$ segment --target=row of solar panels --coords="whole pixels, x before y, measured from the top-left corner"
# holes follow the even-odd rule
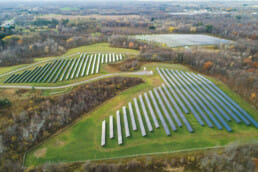
[[[128,110],[131,120],[132,131],[137,131],[137,122],[142,136],[147,136],[147,131],[152,132],[154,131],[152,124],[154,124],[155,128],[159,128],[159,121],[167,134],[167,135],[171,135],[171,130],[176,131],[178,126],[183,128],[184,124],[189,132],[193,132],[194,130],[192,126],[187,119],[185,115],[191,113],[202,127],[207,124],[210,128],[215,127],[222,130],[224,128],[231,133],[232,129],[227,122],[234,120],[237,123],[243,122],[247,125],[253,124],[257,129],[258,127],[257,122],[245,111],[214,84],[210,81],[202,76],[186,72],[182,72],[165,69],[160,69],[156,69],[166,85],[162,84],[162,86],[146,92],[138,97],[133,99],[133,105],[130,101],[128,104]],[[117,128],[118,144],[122,144],[122,131],[119,111],[117,111]],[[123,114],[126,137],[130,137],[130,131],[129,127],[126,107],[123,107]],[[110,134],[113,133],[111,139],[114,138],[113,129],[113,124],[110,122]],[[105,138],[106,133],[102,133],[103,142],[102,146],[106,145]],[[137,120],[134,119],[136,114]]]
[[[20,74],[14,74],[9,77],[5,82],[6,83],[44,83],[48,82],[49,83],[53,82],[54,83],[58,81],[68,80],[85,76],[92,74],[99,73],[100,64],[109,63],[113,63],[122,60],[123,56],[120,54],[111,53],[105,54],[97,53],[99,54],[88,54],[84,53],[77,58],[56,60],[52,63],[48,63],[43,66],[38,66],[31,70],[27,70]]]
[[[175,101],[171,96],[168,100],[166,95],[170,94],[166,86],[162,84],[162,87],[154,88],[154,89],[144,93],[143,96],[139,95],[138,99],[136,98],[133,99],[133,103],[129,102],[128,105],[128,109],[124,106],[122,109],[124,122],[124,126],[126,137],[130,136],[129,122],[131,121],[132,131],[137,131],[138,126],[142,136],[146,136],[148,132],[153,132],[154,128],[160,128],[159,120],[167,135],[171,135],[171,130],[176,131],[178,127],[182,127],[183,125],[181,119],[185,125],[190,133],[194,131],[184,114],[180,109],[176,109],[180,112],[176,113],[171,106],[170,100],[173,99],[173,106],[178,106]],[[122,144],[122,134],[121,130],[122,130],[120,118],[120,111],[118,110],[116,114],[117,124],[117,128],[118,144]],[[113,116],[110,116],[109,121],[109,131],[110,139],[114,138],[113,128]],[[106,137],[106,129],[102,130],[102,140],[101,145],[104,146],[106,142],[105,143]],[[107,124],[104,120],[102,126]],[[131,120],[128,120],[128,113]]]
[[[222,124],[228,131],[232,131],[231,127],[230,127],[226,121],[231,121],[232,119],[237,123],[243,122],[247,125],[253,124],[257,128],[258,126],[256,122],[251,115],[250,115],[228,96],[214,84],[203,76],[181,71],[182,72],[165,69],[167,70],[161,69],[162,70],[157,69],[164,81],[168,85],[174,89],[177,93],[183,97],[186,97],[193,102],[195,102],[195,108],[201,115],[208,125],[209,127],[213,127],[213,122],[218,129],[222,129]]]

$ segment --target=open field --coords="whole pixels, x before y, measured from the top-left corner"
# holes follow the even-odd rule
[[[131,132],[131,137],[125,138],[126,134],[124,128],[122,131],[123,144],[118,146],[117,139],[117,134],[116,125],[114,125],[114,134],[115,139],[106,139],[106,144],[103,148],[100,144],[101,142],[101,121],[108,119],[110,115],[115,116],[117,110],[125,106],[135,98],[151,89],[162,85],[163,81],[156,70],[157,67],[183,71],[190,71],[187,67],[180,65],[172,64],[148,63],[142,67],[147,67],[147,70],[153,70],[155,75],[149,76],[141,76],[146,82],[123,92],[117,96],[99,106],[92,111],[84,115],[73,124],[44,142],[27,153],[25,161],[25,166],[36,165],[48,162],[52,163],[61,162],[72,162],[93,159],[112,158],[122,156],[128,156],[138,154],[175,151],[187,149],[220,146],[231,144],[258,142],[258,136],[257,129],[253,126],[247,126],[243,123],[238,124],[235,122],[227,122],[233,132],[229,132],[225,129],[220,130],[216,128],[210,128],[206,125],[202,127],[191,113],[185,115],[190,124],[194,130],[193,134],[184,126],[175,132],[171,132],[171,136],[167,136],[163,128],[155,128],[153,132],[146,131],[147,135],[143,138],[140,131],[138,122],[137,125],[138,130],[135,132]],[[224,84],[217,80],[207,77],[231,98],[257,120],[256,109],[251,106],[228,88]],[[131,123],[129,123],[129,128],[132,128]],[[139,112],[143,114],[143,110]],[[124,126],[122,122],[122,129]]]
[[[79,8],[73,7],[64,7],[59,9],[62,11],[74,11],[79,10]]]
[[[214,45],[225,44],[230,42],[230,40],[227,40],[211,36],[207,35],[199,34],[156,34],[154,35],[136,35],[135,38],[140,40],[147,41],[151,42],[158,43],[162,44],[163,43],[167,45],[169,47],[191,46],[196,45]]]

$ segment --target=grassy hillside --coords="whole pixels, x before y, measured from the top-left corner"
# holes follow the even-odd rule
[[[116,110],[120,109],[135,97],[144,92],[161,85],[162,81],[155,69],[159,67],[188,71],[189,69],[185,66],[173,64],[149,63],[144,66],[149,70],[155,71],[153,76],[141,76],[145,81],[145,83],[129,89],[123,92],[119,95],[97,107],[96,109],[86,114],[72,125],[61,131],[32,150],[28,152],[25,162],[25,166],[37,165],[48,162],[52,163],[81,161],[93,159],[115,158],[121,156],[128,156],[138,154],[176,151],[181,150],[207,147],[222,146],[230,144],[234,144],[256,142],[258,141],[258,133],[256,128],[252,126],[246,126],[243,124],[237,124],[234,122],[229,122],[230,127],[234,130],[230,133],[223,129],[222,131],[215,128],[208,128],[207,125],[202,127],[198,124],[196,119],[190,114],[186,115],[187,118],[196,132],[190,134],[184,126],[176,132],[172,132],[172,136],[167,137],[162,127],[158,129],[154,129],[152,133],[147,132],[147,137],[142,137],[140,132],[138,122],[137,124],[138,132],[131,132],[131,137],[127,138],[123,138],[123,145],[118,146],[116,130],[114,131],[115,139],[111,140],[107,138],[107,142],[105,147],[100,147],[101,137],[101,121],[105,119],[107,120],[109,115],[115,116]],[[222,82],[209,78],[219,87],[246,110],[250,114],[258,121],[257,111],[251,106],[228,88]],[[125,136],[124,130],[122,130],[122,135]]]

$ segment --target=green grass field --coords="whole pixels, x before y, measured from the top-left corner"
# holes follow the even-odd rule
[[[79,10],[79,8],[73,7],[64,7],[59,9],[62,11],[75,11]]]
[[[131,132],[131,138],[123,138],[123,145],[118,146],[117,141],[116,129],[114,131],[115,139],[111,140],[107,138],[105,147],[100,147],[101,137],[101,121],[105,119],[107,120],[109,115],[115,115],[116,110],[125,105],[135,97],[144,92],[161,85],[162,81],[155,69],[159,67],[181,70],[188,71],[189,69],[185,66],[174,64],[148,63],[143,66],[141,66],[154,71],[154,76],[138,76],[145,80],[145,83],[139,85],[128,89],[122,92],[117,96],[105,102],[101,105],[97,107],[90,112],[85,114],[74,123],[42,143],[27,153],[25,161],[26,166],[38,165],[44,163],[71,162],[95,159],[113,158],[123,156],[138,154],[175,151],[194,148],[198,148],[218,146],[222,146],[232,144],[239,144],[257,142],[258,140],[258,133],[256,128],[252,126],[246,126],[243,124],[237,124],[234,122],[228,122],[233,131],[234,132],[228,133],[225,129],[219,130],[215,128],[208,128],[207,125],[202,127],[198,124],[196,119],[190,114],[186,115],[187,118],[196,132],[190,134],[184,126],[176,132],[172,132],[171,136],[167,137],[163,128],[156,129],[151,133],[147,132],[147,137],[142,137],[140,132],[138,122],[137,124],[138,132]],[[258,118],[256,109],[251,106],[221,82],[217,80],[207,77],[211,80],[257,120]],[[124,130],[122,130],[122,135],[125,136]],[[117,127],[114,124],[114,130]]]

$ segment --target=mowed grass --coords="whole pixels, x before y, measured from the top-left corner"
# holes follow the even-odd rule
[[[59,57],[66,56],[67,56],[80,52],[103,52],[103,53],[107,52],[122,53],[137,54],[140,52],[137,50],[121,48],[117,48],[111,47],[110,48],[109,43],[96,43],[98,44],[94,44],[83,46],[82,46],[68,50],[66,53]],[[40,58],[35,58],[35,61],[40,61],[44,60],[48,58],[57,58],[55,57],[44,57]]]
[[[22,65],[17,65],[4,67],[0,67],[0,74],[1,74],[13,71],[14,70],[27,66],[29,64],[20,64]]]
[[[123,145],[117,145],[116,117],[114,120],[114,132],[115,138],[110,141],[108,133],[107,136],[105,148],[100,146],[101,140],[101,121],[106,120],[108,131],[108,119],[109,115],[113,115],[115,118],[115,113],[118,109],[121,111],[122,106],[127,105],[134,97],[138,97],[138,95],[162,84],[162,81],[156,71],[156,67],[160,67],[186,71],[190,69],[181,65],[171,64],[149,63],[142,66],[155,72],[153,76],[138,76],[145,80],[145,83],[139,85],[125,90],[115,97],[105,102],[101,105],[97,107],[90,112],[85,114],[70,126],[61,131],[30,151],[26,154],[25,164],[26,166],[37,165],[45,163],[72,162],[96,159],[113,158],[121,156],[128,156],[138,154],[150,153],[167,152],[189,149],[218,146],[222,146],[230,144],[239,144],[257,142],[258,140],[258,133],[256,128],[252,126],[246,126],[243,124],[237,124],[234,122],[228,122],[233,131],[230,133],[225,130],[219,130],[215,128],[208,128],[206,124],[202,128],[192,114],[185,115],[196,132],[190,134],[185,127],[179,128],[177,132],[172,132],[172,136],[166,136],[165,132],[159,120],[160,127],[162,128],[156,129],[151,133],[147,131],[147,137],[142,137],[139,128],[139,124],[137,119],[137,132],[132,132],[131,122],[129,122],[131,137],[125,138],[125,133],[123,123],[122,124]],[[257,110],[251,106],[228,88],[224,84],[219,81],[209,78],[239,104],[258,121]],[[121,113],[121,121],[124,121]],[[128,120],[130,121],[129,113],[128,115]]]

